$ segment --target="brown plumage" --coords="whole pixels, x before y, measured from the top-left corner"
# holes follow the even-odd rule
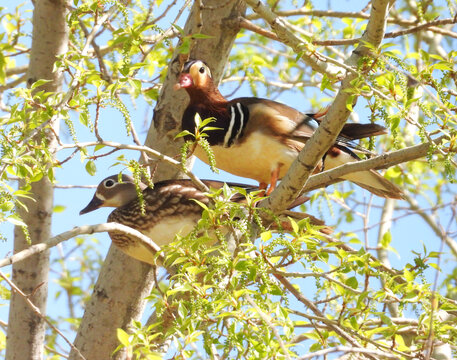
[[[277,180],[283,177],[298,154],[320,124],[320,119],[326,111],[315,114],[304,114],[288,106],[271,100],[252,97],[244,97],[226,101],[212,81],[210,68],[201,60],[193,60],[186,63],[180,76],[179,83],[175,85],[175,89],[185,88],[191,100],[183,115],[182,122],[182,129],[195,133],[195,114],[198,113],[202,119],[213,117],[217,120],[209,125],[221,129],[208,131],[207,137],[215,156],[217,167],[233,174],[257,180],[263,188],[270,184],[269,194],[274,188]],[[353,140],[387,133],[385,128],[375,124],[354,124],[345,124],[335,143],[318,165],[316,172],[326,169],[330,169],[343,164],[360,160],[354,152],[371,153],[353,142]],[[379,196],[394,198],[402,198],[402,190],[373,170],[347,174],[343,178],[351,181]],[[203,150],[197,147],[194,154],[203,161],[209,162]]]
[[[155,183],[154,188],[150,188],[140,182],[145,208],[145,214],[141,213],[141,208],[133,178],[123,174],[122,182],[118,182],[118,174],[106,178],[99,184],[91,202],[79,213],[82,215],[102,207],[117,207],[108,217],[108,222],[114,222],[129,226],[139,231],[153,240],[157,245],[161,246],[171,243],[178,234],[185,236],[193,229],[201,217],[203,209],[195,200],[206,205],[210,204],[210,198],[193,184],[191,180],[182,179],[178,180],[168,180]],[[138,240],[118,231],[111,231],[109,234],[113,243],[128,255],[147,263],[155,265],[154,258],[155,252]],[[317,225],[323,225],[322,221],[307,214],[297,213],[297,218],[309,218],[311,223]],[[218,181],[202,180],[209,188],[220,189],[225,183]],[[245,188],[248,192],[258,189],[250,185],[232,183],[228,185]],[[240,194],[235,193],[230,200],[236,202],[243,202],[246,198]],[[304,198],[290,205],[296,206],[307,199]],[[324,227],[321,231],[328,234],[331,229]]]

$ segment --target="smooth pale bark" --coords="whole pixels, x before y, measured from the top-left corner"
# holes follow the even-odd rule
[[[153,271],[150,266],[130,258],[111,246],[94,290],[94,294],[88,303],[74,344],[87,359],[109,359],[119,343],[116,336],[116,328],[127,329],[132,320],[139,320],[145,305],[144,299],[149,293],[153,284]],[[184,28],[187,34],[200,32],[201,23],[201,33],[213,36],[213,38],[197,40],[191,52],[191,57],[205,59],[214,70],[215,77],[219,79],[238,31],[237,18],[244,9],[241,1],[232,1],[221,7],[219,0],[205,1],[205,7],[215,6],[212,10],[200,10],[196,1]],[[172,88],[176,82],[179,71],[178,53],[175,53],[170,63],[167,76],[154,112],[154,117],[145,144],[165,154],[173,157],[177,155],[182,142],[173,140],[179,130],[181,117],[188,100],[184,91],[175,92]],[[154,176],[154,181],[180,176],[176,168],[161,163]],[[125,359],[125,352],[118,352],[113,357],[117,359]],[[70,359],[78,359],[77,353],[71,352]]]
[[[68,30],[66,22],[67,9],[64,1],[36,0],[33,16],[33,34],[27,78],[28,86],[40,79],[47,79],[52,81],[42,86],[39,90],[54,92],[60,91],[63,77],[60,72],[53,72],[53,67],[57,55],[67,52],[68,36]],[[13,292],[10,304],[6,351],[6,359],[10,360],[17,359],[42,359],[45,333],[45,322],[35,313],[29,307],[21,296]],[[41,181],[32,184],[31,195],[34,200],[24,199],[24,203],[29,210],[17,209],[29,230],[32,244],[37,244],[49,239],[51,232],[51,220],[53,208],[53,184],[44,176]],[[49,265],[49,251],[35,255],[20,263],[13,265],[12,280],[25,294],[31,294],[30,299],[40,310],[42,314],[46,314],[47,288]],[[29,247],[21,228],[16,227],[14,233],[15,238],[14,247],[15,253]],[[50,131],[46,133],[49,150],[55,149],[56,143],[54,133]],[[50,124],[57,134],[60,129],[57,121]]]

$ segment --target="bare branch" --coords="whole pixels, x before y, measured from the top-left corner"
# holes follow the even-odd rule
[[[5,71],[6,78],[7,77],[11,77],[9,76],[16,75],[26,73],[28,70],[28,65],[21,65],[23,66],[19,66],[12,68],[7,68]]]
[[[453,37],[457,37],[457,33],[441,29],[435,26],[453,24],[457,22],[457,18],[448,18],[446,19],[436,20],[415,26],[407,29],[386,33],[384,37],[387,38],[394,38],[405,35],[419,32],[425,30],[434,32]],[[362,38],[353,38],[351,39],[338,39],[318,40],[314,40],[311,42],[315,45],[321,45],[325,46],[332,45],[350,45],[358,43]]]
[[[445,135],[433,140],[433,144],[425,143],[377,156],[367,160],[363,160],[336,167],[330,170],[327,170],[318,174],[311,176],[305,186],[303,192],[310,191],[333,183],[343,176],[350,173],[372,169],[383,169],[405,162],[418,159],[427,155],[432,145],[439,144],[449,137]]]
[[[289,46],[297,53],[301,54],[301,58],[314,70],[320,73],[326,74],[333,79],[341,76],[342,70],[340,67],[329,64],[328,59],[321,54],[312,49],[309,48],[307,43],[304,42],[291,31],[287,28],[285,20],[279,17],[271,11],[272,10],[261,2],[263,1],[253,0],[246,0],[246,3],[251,6],[254,11],[266,21],[267,21],[280,40],[285,44]]]
[[[55,246],[60,243],[79,235],[113,231],[120,231],[139,240],[144,245],[150,248],[152,252],[160,252],[160,247],[155,244],[151,239],[134,229],[124,225],[112,222],[114,223],[107,223],[92,225],[87,225],[73,228],[73,229],[60,234],[44,242],[30,246],[30,247],[0,261],[0,268],[6,266],[19,262],[33,255],[44,251]]]
[[[342,346],[337,346],[337,347],[321,350],[299,357],[298,360],[305,360],[327,355],[328,354],[338,352],[347,353],[345,354],[357,353],[364,354],[371,357],[372,354],[376,360],[379,357],[385,359],[401,359],[398,356],[385,352],[374,349],[362,348]]]
[[[242,17],[239,18],[240,26],[240,27],[251,31],[259,34],[263,36],[276,41],[281,41],[275,33],[258,26],[250,21]]]
[[[340,336],[356,347],[362,347],[357,341],[346,332],[342,329],[334,322],[326,318],[324,314],[315,306],[313,302],[308,299],[300,292],[285,278],[279,274],[275,274],[275,276],[284,287],[293,294],[296,299],[301,302],[311,310],[315,314],[320,317],[322,321]],[[375,359],[371,355],[370,358]],[[269,263],[268,259],[264,259],[268,262]]]
[[[406,195],[405,199],[410,205],[411,209],[418,215],[427,223],[437,236],[443,240],[450,249],[457,258],[457,243],[444,232],[436,222],[434,218],[430,215],[423,211],[416,200],[412,196]]]
[[[199,189],[200,190],[205,192],[209,190],[206,185],[196,176],[192,172],[188,170],[183,168],[180,162],[172,158],[161,153],[146,146],[134,145],[130,145],[124,144],[108,141],[99,141],[95,142],[90,142],[71,144],[64,144],[58,148],[58,151],[63,149],[74,148],[82,148],[90,146],[104,145],[118,149],[134,150],[146,153],[152,156],[157,159],[165,162],[177,168],[190,178]]]

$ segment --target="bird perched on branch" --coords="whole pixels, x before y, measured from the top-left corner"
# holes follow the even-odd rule
[[[178,234],[185,236],[193,229],[202,215],[203,207],[199,204],[195,200],[207,206],[211,203],[210,197],[194,185],[190,179],[168,180],[155,183],[152,189],[141,183],[139,184],[144,202],[144,214],[141,209],[141,204],[133,178],[127,175],[122,174],[120,183],[118,175],[109,176],[100,182],[92,199],[86,207],[80,211],[80,216],[102,207],[117,207],[108,217],[108,222],[116,222],[139,231],[160,246],[171,243]],[[109,234],[113,243],[129,256],[155,266],[155,251],[139,240],[119,231],[110,231]],[[308,214],[291,212],[285,214],[299,219],[308,217],[312,225],[325,225],[322,221]],[[203,180],[207,187],[219,190],[225,184],[219,181]],[[228,185],[244,188],[249,192],[258,189],[250,185],[229,183]],[[246,200],[242,194],[234,193],[230,200],[236,202],[242,202]],[[295,207],[307,199],[303,197],[290,206]],[[323,233],[331,233],[331,229],[325,226],[319,230]],[[287,224],[283,221],[282,226]]]
[[[207,132],[207,138],[215,157],[217,167],[230,173],[240,176],[257,180],[262,188],[270,187],[266,194],[270,194],[276,185],[277,180],[283,177],[298,154],[320,124],[320,118],[326,113],[304,114],[286,105],[271,100],[252,97],[245,97],[228,100],[224,98],[214,84],[209,67],[202,60],[191,60],[185,63],[174,90],[185,89],[190,97],[190,102],[183,115],[181,128],[195,134],[195,116],[197,112],[203,120],[212,117],[216,120],[209,125],[214,129]],[[344,126],[335,143],[327,152],[316,168],[315,172],[330,169],[343,164],[361,160],[354,152],[371,153],[355,144],[353,140],[387,133],[381,125],[349,123]],[[402,191],[395,185],[373,170],[368,170],[344,175],[342,178],[353,182],[378,196],[390,198],[402,198]],[[208,156],[198,145],[194,154],[208,164]],[[192,136],[188,135],[184,138],[191,140]]]

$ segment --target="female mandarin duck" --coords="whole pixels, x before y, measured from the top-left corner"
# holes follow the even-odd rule
[[[284,176],[292,163],[320,123],[319,118],[326,114],[304,114],[286,105],[271,100],[253,97],[245,97],[228,100],[223,97],[213,82],[209,67],[202,60],[191,60],[185,63],[178,82],[174,89],[185,88],[190,98],[190,102],[183,115],[182,122],[182,129],[194,133],[196,112],[203,119],[214,117],[216,121],[210,125],[221,130],[209,130],[207,139],[212,147],[218,168],[239,176],[257,180],[264,189],[270,185],[267,195],[275,188],[276,182]],[[387,133],[381,125],[369,124],[347,123],[344,127],[335,143],[328,151],[317,167],[316,172],[359,160],[354,151],[369,153],[352,142],[353,140]],[[390,198],[402,198],[402,190],[373,170],[350,173],[342,178],[353,182],[378,196]],[[203,161],[208,162],[207,156],[201,148],[197,147],[194,154]],[[186,138],[191,140],[190,135]]]
[[[211,199],[207,194],[201,191],[188,179],[167,180],[155,183],[152,189],[141,183],[139,184],[143,197],[145,211],[143,214],[141,203],[138,197],[136,186],[133,178],[122,173],[120,183],[118,175],[109,176],[100,182],[92,199],[86,207],[80,211],[80,215],[91,212],[101,207],[113,207],[117,208],[108,216],[108,222],[116,222],[139,231],[153,240],[157,245],[162,246],[171,243],[178,234],[185,236],[195,227],[202,216],[203,208],[201,204],[209,206]],[[147,244],[142,243],[134,237],[118,231],[110,231],[109,235],[115,245],[126,254],[138,260],[154,265],[156,264],[156,251]],[[319,231],[325,234],[330,234],[332,229],[325,226],[324,222],[307,213],[285,212],[280,220],[284,229],[290,229],[289,218],[298,219],[308,218],[311,224],[322,226]],[[209,188],[220,189],[225,184],[220,181],[202,180]],[[229,201],[240,203],[246,202],[246,197],[234,191]],[[248,193],[257,189],[251,185],[228,183],[232,187],[244,188]],[[294,207],[304,202],[307,198],[301,197],[289,206]],[[273,223],[270,228],[275,229],[277,224]],[[215,236],[214,241],[218,240]]]

